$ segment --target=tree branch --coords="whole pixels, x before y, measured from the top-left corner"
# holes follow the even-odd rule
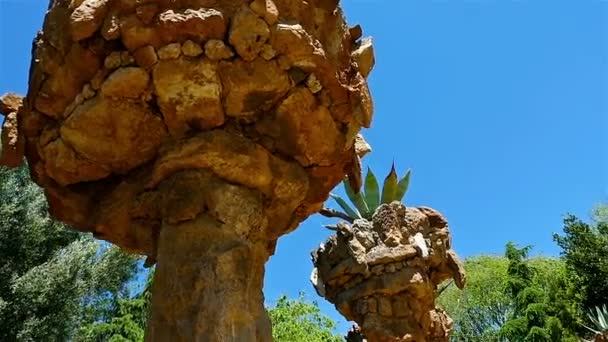
[[[326,217],[333,218],[340,218],[345,220],[350,223],[354,223],[354,219],[350,217],[350,216],[342,212],[333,209],[327,208],[322,208],[319,212],[319,214]]]

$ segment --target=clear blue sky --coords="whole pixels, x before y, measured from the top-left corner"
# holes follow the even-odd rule
[[[365,34],[374,36],[377,63],[370,79],[376,114],[372,128],[363,132],[375,151],[364,160],[383,178],[394,158],[401,174],[408,168],[413,168],[412,184],[406,202],[411,205],[425,205],[439,209],[449,220],[456,250],[463,257],[484,253],[501,253],[507,240],[534,245],[537,253],[556,255],[560,252],[551,240],[551,233],[560,231],[562,216],[568,212],[587,218],[593,205],[608,198],[608,0],[343,0],[349,23],[361,23]],[[329,235],[320,225],[329,221],[320,217],[311,217],[295,232],[282,238],[267,268],[265,294],[271,304],[282,292],[293,297],[301,290],[306,291],[309,298],[318,300],[324,311],[339,319],[332,306],[316,296],[308,281],[311,266],[309,253]],[[41,24],[46,0],[0,0],[0,94],[10,90],[25,93],[32,37]],[[341,319],[340,331],[348,327]]]

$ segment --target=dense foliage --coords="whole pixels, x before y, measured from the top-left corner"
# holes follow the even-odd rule
[[[574,317],[574,304],[567,291],[566,272],[564,262],[558,259],[538,257],[528,259],[521,256],[523,252],[511,245],[511,259],[501,256],[476,256],[465,259],[465,267],[467,274],[467,287],[461,291],[454,287],[448,288],[438,299],[439,305],[445,309],[455,321],[454,331],[452,335],[452,341],[525,341],[529,331],[538,322],[525,320],[526,314],[533,315],[534,309],[542,320],[556,321],[557,318],[562,325],[560,341],[570,339],[578,326]],[[514,295],[513,291],[521,294],[519,300]]]
[[[333,342],[344,341],[343,337],[334,335],[332,331],[336,326],[335,322],[321,312],[316,302],[309,302],[304,299],[304,294],[300,294],[299,298],[296,300],[289,299],[285,296],[281,296],[274,307],[270,308],[268,312],[273,325],[273,329],[272,333],[274,341],[283,342]]]
[[[144,288],[131,298],[123,296],[117,296],[113,298],[113,305],[110,306],[111,310],[107,311],[103,316],[98,316],[96,320],[89,323],[81,327],[75,339],[76,341],[89,342],[96,342],[109,341],[114,342],[139,341],[143,341],[151,296],[151,288],[153,276],[153,271],[148,273]]]
[[[531,265],[528,259],[528,254],[531,249],[530,245],[519,249],[512,243],[507,243],[505,255],[509,262],[507,272],[506,292],[511,300],[513,310],[499,331],[499,335],[509,341],[549,342],[554,341],[579,341],[568,326],[574,318],[568,316],[568,303],[562,297],[560,286],[565,284],[563,274],[559,268],[551,268],[551,274],[541,273],[540,269]]]
[[[582,310],[588,310],[608,303],[608,217],[605,213],[608,207],[603,206],[596,209],[596,224],[586,223],[571,214],[564,219],[564,235],[555,234],[554,239],[562,250],[562,256],[568,269],[569,279],[576,290],[575,296]]]
[[[452,335],[452,341],[490,342],[499,341],[498,331],[504,324],[512,310],[512,303],[505,291],[505,285],[507,281],[507,271],[508,261],[505,257],[481,255],[465,259],[464,264],[467,276],[467,285],[463,291],[451,285],[438,299],[438,304],[445,309],[455,322],[454,331]]]
[[[455,322],[452,341],[579,341],[590,336],[585,326],[595,325],[587,313],[608,302],[608,207],[604,205],[595,209],[594,222],[587,223],[571,215],[564,219],[563,235],[554,234],[554,239],[562,249],[561,258],[528,257],[531,247],[518,248],[512,243],[507,244],[504,256],[476,256],[468,258],[464,262],[467,275],[467,287],[462,291],[450,286],[438,299],[439,305],[446,309]]]
[[[126,291],[126,283],[136,272],[136,259],[121,252],[118,248],[100,244],[89,236],[69,230],[49,217],[44,196],[41,189],[31,182],[25,168],[11,170],[0,167],[0,261],[0,341],[63,341],[72,337],[77,327],[87,321],[95,320],[109,309],[112,298]]]

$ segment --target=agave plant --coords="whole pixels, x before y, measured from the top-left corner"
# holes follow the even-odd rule
[[[317,293],[335,305],[337,309],[347,320],[356,322],[368,341],[423,341],[448,342],[453,323],[447,314],[435,305],[435,299],[450,286],[448,279],[454,279],[454,284],[462,289],[466,280],[464,269],[451,245],[451,240],[447,220],[437,211],[428,207],[407,207],[402,203],[409,186],[411,173],[409,169],[400,180],[393,165],[381,188],[372,170],[368,169],[365,179],[352,179],[346,178],[343,183],[347,198],[331,195],[342,210],[323,209],[320,213],[325,216],[343,219],[336,224],[323,226],[338,233],[333,234],[312,253],[312,260],[315,267],[311,275],[311,281]],[[355,186],[361,183],[360,190]]]
[[[353,206],[349,205],[345,199],[335,194],[330,194],[330,196],[345,212],[337,212],[338,215],[352,222],[354,219],[363,218],[370,220],[377,208],[382,204],[388,204],[394,201],[402,201],[408,189],[410,180],[411,170],[409,169],[401,179],[398,179],[394,163],[383,183],[382,192],[380,193],[378,181],[371,168],[368,168],[364,184],[364,191],[355,192],[351,186],[347,178],[344,179],[343,184],[346,193]]]
[[[596,334],[604,334],[608,333],[608,309],[605,304],[601,307],[595,307],[595,312],[592,310],[587,314],[589,318],[595,326],[595,329],[585,326],[589,330]]]

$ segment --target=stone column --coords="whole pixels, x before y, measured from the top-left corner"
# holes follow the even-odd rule
[[[27,97],[0,97],[0,112],[6,115],[1,163],[16,167],[26,156],[33,180],[44,188],[51,215],[73,227],[159,262],[153,292],[152,314],[146,337],[147,341],[270,341],[270,326],[263,308],[262,283],[265,262],[272,253],[277,239],[296,228],[298,223],[321,208],[332,188],[347,175],[360,187],[359,130],[372,125],[373,105],[366,79],[374,64],[372,39],[363,39],[360,26],[348,28],[337,1],[261,0],[207,1],[175,0],[51,0],[42,29],[34,41]]]
[[[339,232],[331,237],[313,253],[314,270],[311,279],[318,293],[336,306],[337,310],[348,319],[358,323],[364,336],[372,342],[448,342],[453,321],[442,309],[435,306],[437,285],[452,277],[459,288],[463,288],[466,280],[463,267],[451,246],[451,239],[447,221],[438,211],[427,207],[406,207],[398,202],[381,205],[375,212],[371,220],[356,219],[351,226],[344,224]]]
[[[159,239],[157,267],[153,288],[152,313],[148,326],[146,341],[271,341],[271,325],[263,306],[263,294],[261,290],[263,286],[264,266],[268,256],[265,246],[227,237],[219,244],[214,240],[205,240],[193,238],[202,230],[211,231],[221,229],[220,225],[208,216],[204,215],[194,220],[176,225],[166,225],[162,230]]]
[[[272,252],[274,243],[265,240],[261,234],[267,227],[262,194],[255,190],[229,184],[207,171],[193,170],[176,173],[160,186],[164,211],[163,224],[158,238],[157,265],[152,293],[152,312],[146,334],[146,341],[271,341],[271,326],[263,305],[263,292],[264,265]]]

